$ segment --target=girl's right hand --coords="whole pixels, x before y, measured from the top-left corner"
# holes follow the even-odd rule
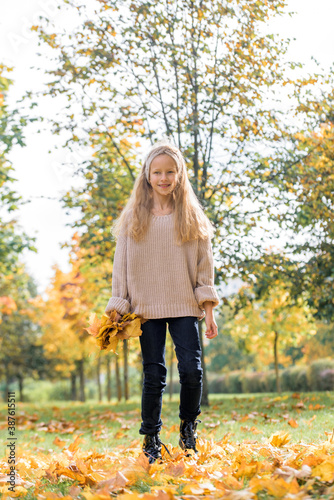
[[[122,315],[121,315],[118,313],[117,312],[115,319],[116,323],[118,323],[122,317]]]
[[[116,313],[115,319],[116,323],[118,323],[122,317],[123,316],[118,313]],[[108,314],[110,318],[110,315],[112,311],[109,311]]]

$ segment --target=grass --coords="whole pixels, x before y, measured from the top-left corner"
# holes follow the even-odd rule
[[[293,442],[318,443],[326,439],[326,433],[332,433],[334,424],[332,416],[334,407],[334,393],[304,393],[300,394],[284,393],[280,395],[274,394],[210,395],[210,407],[202,407],[202,413],[198,418],[203,422],[198,425],[198,435],[206,439],[220,440],[230,432],[230,440],[236,442],[266,438],[278,431],[285,431],[291,434]],[[80,447],[85,450],[92,449],[104,453],[117,444],[126,446],[135,440],[142,440],[143,436],[138,435],[141,421],[140,408],[140,397],[124,402],[99,403],[95,401],[82,402],[45,402],[38,404],[16,402],[16,434],[18,446],[31,451],[37,450],[47,453],[58,450],[58,446],[54,443],[55,437],[67,442],[73,442],[73,435],[82,434],[83,441]],[[161,433],[162,441],[176,446],[178,442],[178,428],[179,422],[178,411],[179,399],[175,394],[171,402],[165,394],[162,412],[163,427]],[[4,443],[7,436],[7,407],[3,402],[0,407],[0,414],[4,423],[0,428]],[[1,448],[1,457],[5,456],[5,449]]]
[[[76,478],[70,479],[63,475],[54,480],[51,467],[48,475],[36,480],[36,467],[33,473],[29,472],[29,456],[37,457],[38,463],[55,464],[62,457],[67,457],[64,447],[72,446],[76,438],[80,437],[78,464],[89,463],[90,452],[102,454],[93,468],[100,469],[106,467],[115,470],[131,456],[140,449],[143,438],[139,433],[141,418],[139,396],[125,402],[99,403],[91,400],[84,403],[63,401],[31,403],[16,402],[16,455],[22,458],[20,469],[25,479],[35,482],[19,498],[35,500],[60,496],[74,497],[80,500],[91,498],[81,494],[82,490]],[[214,442],[229,442],[236,451],[223,462],[223,469],[232,460],[232,472],[238,470],[239,462],[232,457],[244,451],[248,461],[260,464],[265,461],[270,464],[280,452],[284,457],[285,449],[277,449],[272,457],[262,456],[259,451],[266,439],[277,432],[288,432],[291,437],[290,443],[302,443],[296,445],[298,449],[308,443],[318,444],[324,442],[333,431],[334,393],[271,394],[210,395],[210,407],[202,407],[201,422],[198,427],[199,436],[214,449]],[[162,479],[166,488],[174,488],[175,498],[184,498],[184,488],[197,487],[199,469],[191,465],[187,467],[187,477],[163,475],[165,465],[157,466],[157,475],[136,471],[136,477],[126,491],[148,495],[159,490]],[[175,394],[171,401],[166,393],[163,404],[161,440],[170,448],[178,447],[179,429],[179,397]],[[308,499],[330,499],[334,490],[326,489],[332,484],[319,481],[311,484]],[[0,406],[1,424],[0,430],[2,439],[1,459],[6,461],[7,425],[7,407],[3,402]],[[208,451],[208,458],[199,458],[197,465],[203,469],[204,482],[208,480],[204,470],[214,471],[221,463]],[[267,490],[257,491],[256,500],[271,500],[275,499]],[[244,489],[249,483],[251,477],[242,478]],[[209,494],[205,493],[197,498],[204,498]],[[172,462],[177,466],[181,461]]]
[[[70,493],[69,492],[70,489],[73,485],[74,484],[72,480],[63,480],[62,482],[58,482],[55,484],[50,483],[49,479],[43,478],[42,477],[41,482],[41,483],[45,492],[50,492],[59,495],[60,493],[63,497]],[[37,498],[32,488],[31,487],[31,491],[27,491],[29,492],[24,496],[25,500],[37,500]]]

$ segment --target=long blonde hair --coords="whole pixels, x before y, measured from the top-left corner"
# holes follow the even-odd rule
[[[172,193],[173,207],[175,218],[175,223],[174,227],[176,242],[179,245],[193,239],[200,239],[213,238],[215,229],[213,225],[204,212],[203,208],[194,191],[188,178],[186,166],[184,158],[180,150],[167,141],[163,140],[158,142],[151,148],[146,157],[142,166],[141,171],[135,181],[133,189],[126,205],[119,216],[113,223],[111,229],[112,235],[117,239],[121,231],[125,231],[137,242],[144,238],[148,228],[151,218],[151,210],[153,207],[153,189],[149,182],[149,170],[152,159],[161,154],[167,154],[172,157],[175,162],[178,176],[177,184]]]

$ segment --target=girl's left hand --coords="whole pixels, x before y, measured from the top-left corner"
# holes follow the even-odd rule
[[[211,339],[217,336],[218,334],[218,328],[213,315],[209,314],[211,315],[206,315],[205,320],[207,329],[205,334],[206,338]]]

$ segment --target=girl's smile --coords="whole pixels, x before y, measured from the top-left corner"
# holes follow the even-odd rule
[[[159,196],[161,196],[162,192],[169,194],[174,190],[177,184],[178,175],[175,163],[173,159],[169,155],[165,154],[161,154],[154,158],[151,163],[150,168],[150,182],[153,190],[154,196],[156,196],[159,203]]]

